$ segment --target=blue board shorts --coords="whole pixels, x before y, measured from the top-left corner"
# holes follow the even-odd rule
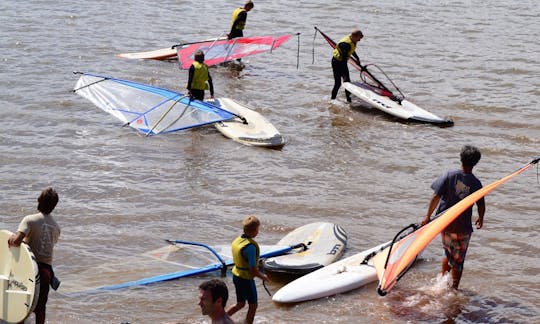
[[[238,277],[233,274],[233,281],[236,291],[237,303],[241,303],[247,300],[248,304],[256,304],[258,300],[257,291],[255,283],[255,280],[251,279],[246,279]]]

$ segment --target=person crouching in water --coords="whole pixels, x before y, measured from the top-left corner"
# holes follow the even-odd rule
[[[245,306],[246,299],[248,302],[248,311],[246,317],[245,322],[249,324],[253,323],[258,304],[258,300],[257,291],[254,278],[258,277],[264,281],[269,281],[267,275],[259,271],[258,265],[260,253],[259,245],[254,239],[259,233],[260,220],[254,216],[246,216],[243,221],[243,234],[234,239],[232,243],[232,251],[234,266],[232,270],[233,276],[233,282],[235,286],[237,298],[237,303],[227,310],[227,314],[231,316]]]
[[[214,97],[214,91],[212,79],[207,66],[204,62],[204,54],[201,50],[197,50],[194,55],[194,61],[191,66],[189,70],[189,74],[187,86],[188,94],[191,98],[203,101],[204,99],[205,90],[209,90],[211,99],[215,98]]]

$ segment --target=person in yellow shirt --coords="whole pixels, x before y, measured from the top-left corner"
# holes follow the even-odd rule
[[[336,99],[338,91],[341,85],[341,81],[343,78],[343,82],[350,82],[350,78],[348,66],[348,61],[351,56],[355,55],[356,44],[364,37],[361,31],[354,28],[350,35],[343,37],[337,44],[333,52],[332,60],[331,61],[334,79],[334,86],[331,95],[331,99]],[[348,102],[351,102],[351,94],[346,89],[345,93]]]
[[[243,234],[234,239],[232,243],[232,251],[234,266],[232,270],[233,278],[233,282],[235,286],[237,299],[237,303],[227,310],[227,314],[231,316],[244,307],[247,299],[248,305],[248,311],[246,317],[245,322],[249,324],[253,323],[258,304],[258,300],[257,291],[254,278],[258,277],[264,281],[269,281],[267,275],[259,271],[258,264],[259,263],[260,249],[258,244],[254,239],[259,233],[260,222],[258,218],[254,216],[246,216],[243,221]]]
[[[232,14],[232,20],[230,33],[228,35],[228,39],[231,39],[239,37],[243,37],[243,30],[244,30],[247,18],[247,12],[254,8],[254,4],[251,0],[247,0],[244,6],[235,9]]]
[[[189,70],[189,74],[187,86],[188,94],[189,97],[199,100],[204,100],[205,90],[209,90],[211,98],[214,99],[214,91],[212,79],[207,65],[204,62],[204,54],[201,50],[197,50],[194,55],[194,61],[191,66]]]

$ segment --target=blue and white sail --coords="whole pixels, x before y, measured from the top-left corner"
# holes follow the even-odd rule
[[[123,122],[124,126],[129,126],[146,135],[152,135],[168,133],[201,126],[235,118],[233,114],[209,103],[196,100],[175,91],[111,77],[87,73],[82,73],[73,91],[90,101],[95,105]]]

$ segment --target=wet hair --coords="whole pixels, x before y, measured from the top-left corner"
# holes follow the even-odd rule
[[[200,51],[202,50],[197,50],[194,54],[194,60],[201,63],[204,61],[204,52]]]
[[[38,200],[38,208],[37,206],[38,211],[39,211],[44,214],[49,214],[53,211],[57,204],[59,199],[58,196],[57,192],[51,187],[46,187],[41,193],[37,200]]]
[[[244,8],[248,7],[253,8],[254,8],[254,4],[251,0],[247,0],[244,5]]]
[[[481,154],[478,148],[469,145],[465,145],[462,149],[460,155],[461,162],[463,166],[466,166],[473,167],[477,164],[481,157]]]
[[[258,218],[257,217],[252,215],[249,215],[245,217],[243,221],[243,229],[245,234],[250,233],[252,232],[260,226],[260,222]]]
[[[222,306],[225,307],[228,300],[228,289],[226,285],[222,280],[216,279],[211,279],[200,284],[199,289],[206,291],[210,291],[212,298],[212,302],[216,302],[218,298],[222,298]]]

